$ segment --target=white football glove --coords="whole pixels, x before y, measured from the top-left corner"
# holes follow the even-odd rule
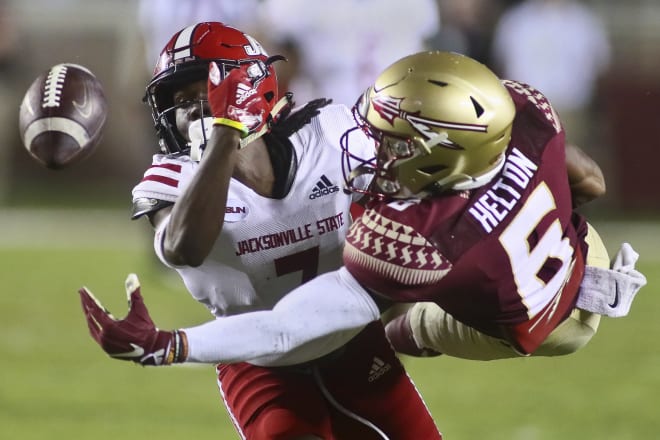
[[[647,284],[647,279],[643,274],[635,269],[635,265],[640,255],[627,243],[623,243],[612,263],[611,269],[606,269],[590,266],[585,266],[585,274],[581,284],[576,306],[581,309],[610,317],[622,317],[628,314],[633,300],[638,291]]]

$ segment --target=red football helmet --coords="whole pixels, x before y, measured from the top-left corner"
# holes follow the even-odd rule
[[[266,77],[262,79],[265,87],[260,87],[266,100],[273,107],[278,100],[278,85],[275,71],[266,52],[257,40],[239,30],[219,22],[202,22],[188,27],[175,33],[160,54],[152,79],[147,86],[145,100],[151,108],[153,119],[160,141],[161,150],[165,153],[187,152],[190,147],[185,139],[177,130],[174,117],[174,110],[181,105],[190,105],[188,103],[173,105],[173,91],[182,84],[207,78],[210,61],[215,61],[219,67],[222,79],[232,69],[245,64],[258,64]],[[208,108],[205,102],[201,102],[202,114]]]

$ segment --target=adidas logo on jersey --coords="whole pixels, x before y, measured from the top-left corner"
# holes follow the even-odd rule
[[[374,357],[372,365],[369,374],[368,381],[371,382],[375,381],[389,371],[392,367],[390,364],[386,363],[381,359],[377,357]]]
[[[323,174],[320,179],[316,184],[309,196],[310,201],[320,197],[334,193],[339,191],[339,187],[333,183]]]

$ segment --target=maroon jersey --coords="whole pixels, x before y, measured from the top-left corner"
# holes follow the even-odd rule
[[[574,306],[584,266],[586,224],[583,218],[573,212],[565,162],[564,133],[554,111],[544,96],[532,88],[518,82],[504,81],[517,107],[511,141],[506,151],[506,162],[500,173],[486,185],[472,191],[456,192],[434,198],[377,203],[365,212],[350,229],[344,252],[344,264],[357,280],[370,291],[396,302],[433,301],[461,322],[492,336],[509,339],[521,352],[531,353],[570,312]]]

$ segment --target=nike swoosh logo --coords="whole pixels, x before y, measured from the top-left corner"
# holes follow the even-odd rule
[[[613,302],[607,305],[612,308],[616,308],[618,306],[620,297],[619,287],[618,283],[615,283],[615,297]]]
[[[112,354],[112,357],[121,358],[133,358],[140,357],[145,354],[144,353],[144,349],[142,347],[135,345],[137,344],[130,343],[130,346],[133,347],[133,350],[129,352]]]
[[[82,103],[80,103],[75,100],[74,99],[72,103],[74,107],[82,117],[86,119],[90,117],[92,113],[92,105],[89,105],[88,92],[87,86],[83,85],[84,93]]]

